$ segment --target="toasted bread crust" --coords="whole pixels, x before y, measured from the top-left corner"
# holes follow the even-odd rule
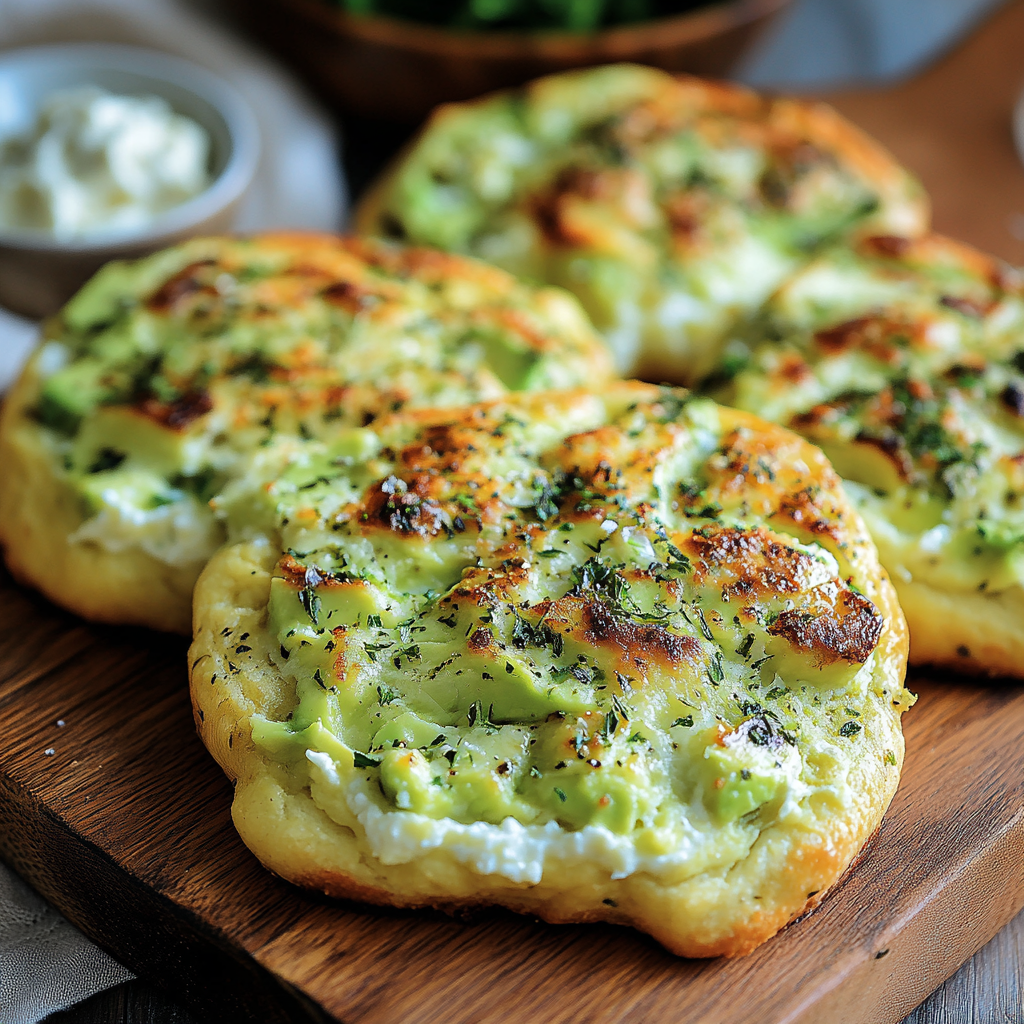
[[[55,467],[55,454],[29,413],[38,400],[38,374],[34,359],[5,398],[0,417],[0,543],[8,568],[18,581],[35,587],[54,602],[91,621],[122,625],[139,625],[182,634],[190,633],[192,591],[204,561],[173,567],[136,548],[115,553],[91,543],[72,543],[69,539],[84,521],[80,500]]]

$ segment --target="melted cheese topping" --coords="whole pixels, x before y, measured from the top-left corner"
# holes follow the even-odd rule
[[[761,831],[782,822],[798,829],[816,801],[857,802],[847,780],[863,750],[896,768],[896,751],[871,745],[888,738],[909,698],[883,635],[890,628],[872,600],[879,586],[868,541],[842,509],[836,478],[820,454],[797,439],[671,389],[623,383],[600,394],[550,393],[455,410],[407,414],[323,443],[286,443],[219,500],[236,535],[271,530],[282,539],[264,627],[226,642],[216,672],[239,673],[258,663],[282,680],[282,696],[250,718],[253,741],[339,825],[359,829],[382,864],[406,864],[425,850],[443,848],[478,873],[532,882],[576,864],[596,864],[616,878],[642,871],[674,881],[744,858]]]

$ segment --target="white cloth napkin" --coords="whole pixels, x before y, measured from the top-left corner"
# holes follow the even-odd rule
[[[0,1020],[5,1024],[35,1024],[48,1014],[67,1007],[97,992],[131,979],[133,975],[90,942],[12,873],[0,864]]]
[[[243,232],[285,227],[332,231],[344,226],[347,199],[337,134],[331,121],[280,66],[229,34],[201,11],[170,0],[0,0],[0,48],[74,40],[131,43],[171,52],[205,66],[234,84],[254,109],[262,135],[261,163],[236,227]],[[33,1024],[49,1014],[134,976],[91,943],[0,863],[0,1023]],[[9,386],[36,340],[39,326],[0,309],[0,395]]]

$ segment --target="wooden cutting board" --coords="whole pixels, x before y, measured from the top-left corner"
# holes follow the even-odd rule
[[[462,921],[428,913],[390,912],[316,898],[270,876],[241,845],[229,823],[230,788],[195,736],[187,694],[185,641],[144,632],[88,626],[0,575],[0,854],[83,930],[127,965],[162,984],[213,1021],[340,1021],[350,1024],[441,1022],[448,1024],[619,1022],[895,1024],[1024,906],[1024,686],[973,684],[953,678],[915,680],[921,701],[905,719],[909,753],[903,782],[873,846],[818,909],[747,958],[731,961],[681,961],[638,933],[610,926],[555,927],[502,912],[484,912]]]

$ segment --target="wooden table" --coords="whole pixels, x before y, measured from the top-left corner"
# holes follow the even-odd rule
[[[1017,96],[1024,84],[1024,0],[1017,0],[1000,10],[957,50],[908,83],[882,90],[847,92],[826,97],[842,111],[888,145],[898,157],[920,176],[934,199],[936,228],[1016,263],[1024,264],[1024,172],[1013,146],[1009,119]],[[1022,969],[1024,965],[1024,913],[907,1018],[907,1024],[945,1024],[1024,1020]],[[51,1019],[56,1024],[121,1024],[128,1021],[151,1024],[192,1024],[193,1019],[160,994],[140,982],[118,988]],[[359,145],[350,132],[349,145]]]

